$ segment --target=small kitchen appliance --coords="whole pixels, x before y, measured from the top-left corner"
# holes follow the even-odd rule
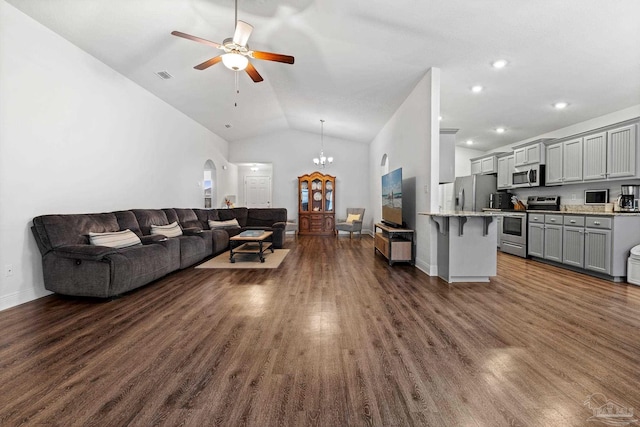
[[[638,211],[639,207],[640,195],[640,186],[636,185],[621,185],[621,195],[619,201],[619,206],[622,211]]]
[[[537,210],[560,211],[560,196],[527,196],[527,210]]]
[[[514,209],[513,205],[511,201],[512,194],[508,192],[498,192],[490,194],[490,203],[489,208],[496,209],[507,210]]]

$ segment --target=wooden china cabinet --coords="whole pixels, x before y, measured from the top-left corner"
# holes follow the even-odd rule
[[[330,175],[326,175],[319,172],[315,172],[298,177],[299,215],[299,220],[298,222],[300,235],[333,235],[335,228],[335,177]]]

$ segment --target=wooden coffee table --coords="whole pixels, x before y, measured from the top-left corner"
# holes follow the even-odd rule
[[[273,235],[273,231],[255,230],[248,230],[230,238],[230,262],[235,263],[234,255],[239,254],[258,254],[261,263],[265,263],[264,252],[266,249],[270,249],[273,254],[274,251],[272,243],[265,240]]]

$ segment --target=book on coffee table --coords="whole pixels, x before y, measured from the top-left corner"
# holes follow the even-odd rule
[[[263,230],[247,230],[240,233],[239,236],[244,237],[257,237],[262,235],[265,231]]]

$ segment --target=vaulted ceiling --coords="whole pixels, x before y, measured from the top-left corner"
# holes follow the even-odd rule
[[[220,53],[216,48],[169,35],[173,29],[220,43],[234,33],[234,0],[7,0],[17,8],[230,142],[283,129],[292,129],[320,133],[319,119],[325,119],[325,135],[369,143],[430,67],[441,68],[441,127],[459,129],[458,141],[474,140],[474,148],[484,150],[521,140],[640,103],[640,2],[636,0],[542,0],[529,2],[509,0],[239,0],[238,18],[255,26],[249,41],[250,49],[295,55],[295,65],[251,60],[265,80],[255,84],[244,72],[238,75],[239,94],[235,89],[235,73],[219,64],[200,72],[192,67]],[[503,69],[492,68],[491,63],[500,58],[509,62]],[[556,101],[567,101],[569,106],[561,111],[551,107]],[[165,70],[174,78],[162,81],[156,73]],[[475,84],[485,88],[478,94],[470,90]],[[507,129],[501,135],[495,131],[499,126]]]

